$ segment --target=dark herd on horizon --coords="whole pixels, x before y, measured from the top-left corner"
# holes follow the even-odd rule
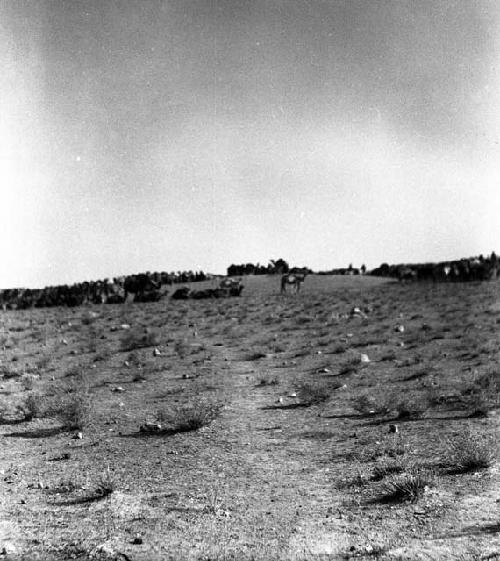
[[[0,290],[0,310],[37,308],[57,306],[78,306],[88,304],[117,304],[127,302],[157,302],[169,292],[166,286],[204,281],[214,278],[202,271],[198,272],[187,271],[178,273],[150,272],[101,280],[78,283],[71,285],[48,286],[42,289],[30,289],[20,288]],[[421,281],[444,282],[464,282],[493,280],[497,278],[499,262],[494,251],[488,258],[481,256],[437,263],[390,265],[386,263],[366,273],[365,266],[358,270],[352,267],[319,272],[319,274],[368,275],[396,278],[402,282]],[[185,286],[177,289],[172,295],[172,299],[177,300],[217,298],[242,295],[243,285],[240,279],[225,278],[214,288],[194,290]],[[281,274],[281,288],[283,293],[288,282],[283,281],[288,274],[297,274],[301,277],[295,287],[297,292],[306,275],[313,272],[308,268],[288,268],[288,264],[283,260],[271,261],[272,266],[265,267],[266,274]],[[235,274],[242,276],[246,274],[255,274],[255,267],[250,265],[233,265],[228,268],[228,276]],[[264,274],[264,267],[263,270],[257,274]]]
[[[459,260],[436,263],[389,265],[385,263],[379,267],[370,271],[370,275],[396,278],[403,282],[408,281],[458,282],[466,282],[496,280],[498,274],[499,260],[494,251],[490,256],[485,258],[482,254],[477,257],[464,258]]]
[[[27,289],[21,288],[0,290],[0,309],[21,309],[60,306],[78,306],[86,304],[117,304],[129,301],[140,302],[154,302],[159,300],[168,293],[166,286],[203,281],[211,277],[202,271],[198,272],[187,271],[174,273],[160,272],[149,272],[101,280],[78,283],[67,285],[50,286],[42,289]]]

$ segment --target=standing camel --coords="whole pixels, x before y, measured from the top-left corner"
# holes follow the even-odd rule
[[[302,283],[305,279],[305,273],[288,273],[281,276],[281,293],[286,293],[287,289],[287,286],[291,287],[291,292],[298,293],[300,289]]]

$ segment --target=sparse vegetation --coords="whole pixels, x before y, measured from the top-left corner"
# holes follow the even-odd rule
[[[108,467],[99,477],[94,492],[95,496],[101,498],[106,497],[112,494],[116,489],[116,483],[115,478],[113,474]]]
[[[24,415],[25,419],[29,421],[35,418],[41,418],[45,416],[47,412],[48,406],[46,397],[35,393],[30,393],[26,398],[24,402],[20,408]]]
[[[62,428],[69,431],[74,430],[82,430],[88,426],[92,420],[92,408],[90,398],[87,394],[81,392],[67,397],[62,395],[54,400],[49,411],[51,417],[55,417],[61,422]]]
[[[328,400],[331,396],[333,391],[341,385],[339,384],[333,384],[329,381],[319,381],[311,382],[303,381],[298,383],[296,392],[301,404],[307,406],[318,405]]]
[[[416,467],[406,471],[390,475],[383,480],[383,488],[385,492],[384,500],[397,501],[416,501],[423,496],[426,490],[434,484],[434,477],[430,472],[426,471],[421,468]]]
[[[159,345],[160,339],[159,331],[155,328],[147,328],[143,331],[135,330],[126,331],[122,337],[121,342],[121,350],[126,351],[132,351],[136,349]]]
[[[498,458],[499,450],[498,438],[482,436],[473,433],[468,429],[461,434],[452,439],[448,439],[446,443],[445,463],[451,466],[452,469],[458,472],[470,472],[488,468],[492,466]]]
[[[208,425],[220,415],[224,404],[203,399],[195,399],[189,403],[175,408],[163,408],[157,411],[157,421],[173,432],[185,432],[194,431]]]
[[[425,539],[426,554],[437,557],[453,547],[458,559],[461,547],[484,556],[498,527],[491,490],[497,482],[496,397],[498,390],[498,313],[483,313],[498,290],[496,284],[396,285],[358,290],[365,279],[308,278],[300,295],[280,298],[277,278],[250,279],[244,299],[154,303],[146,305],[98,306],[98,315],[85,325],[79,320],[87,311],[63,307],[29,311],[33,325],[14,334],[18,340],[0,356],[0,372],[15,372],[0,379],[0,427],[5,450],[0,465],[6,500],[0,515],[13,515],[26,536],[42,535],[45,542],[22,554],[31,559],[53,552],[56,559],[69,553],[95,559],[120,552],[154,558],[167,550],[174,559],[254,560],[259,559],[397,558],[403,546],[408,560]],[[28,312],[10,310],[0,318],[9,325],[28,325]],[[474,532],[474,540],[452,538],[435,530],[451,527]],[[345,311],[372,305],[367,320],[349,319]],[[424,321],[435,327],[424,340],[411,339]],[[87,355],[90,332],[97,334],[97,352]],[[431,338],[440,325],[451,327],[444,340]],[[159,354],[142,338],[156,333],[158,342]],[[485,418],[470,419],[483,403]],[[117,354],[128,334],[130,350]],[[394,325],[405,324],[405,334],[395,334]],[[399,346],[409,339],[416,347]],[[372,363],[360,362],[366,352]],[[297,326],[295,318],[309,318]]]

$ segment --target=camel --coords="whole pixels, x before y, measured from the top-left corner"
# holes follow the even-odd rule
[[[299,293],[302,282],[305,280],[305,273],[288,273],[281,276],[281,293],[285,293],[287,290],[287,286],[291,287],[291,291],[295,293]]]

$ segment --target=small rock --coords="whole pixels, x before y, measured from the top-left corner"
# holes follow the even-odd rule
[[[188,374],[183,374],[182,377],[184,379],[189,379],[190,377],[190,375]]]
[[[369,356],[365,354],[361,354],[360,359],[361,362],[365,363],[369,363],[370,361]]]
[[[69,352],[71,353],[69,354],[76,355],[78,354],[77,350],[73,349]]]
[[[389,432],[392,433],[398,433],[399,431],[399,426],[396,424],[390,424],[389,427]]]
[[[126,366],[128,368],[130,365],[128,361],[124,361],[124,366]]]
[[[37,488],[40,489],[44,489],[45,487],[44,483],[40,481],[39,481],[37,485]]]
[[[296,392],[292,392],[289,396],[290,398],[294,398],[297,397],[297,393]]]
[[[62,339],[61,342],[62,344],[67,345],[68,345],[68,343],[66,339]]]
[[[143,433],[151,433],[160,432],[162,428],[162,425],[157,423],[146,423],[142,425],[141,426],[139,430],[139,431]]]
[[[331,370],[325,367],[323,368],[318,369],[317,373],[329,373],[330,371]]]
[[[405,332],[405,327],[402,325],[398,325],[395,327],[395,331],[398,332],[402,333]]]
[[[4,542],[4,544],[1,549],[0,551],[0,555],[4,556],[7,555],[11,555],[16,554],[17,550],[16,548],[12,543],[8,542]]]
[[[140,545],[143,544],[143,538],[139,536],[137,536],[133,539],[132,544],[136,545]]]
[[[155,347],[153,351],[153,356],[161,356],[161,353],[159,349]]]
[[[122,324],[120,325],[121,329],[126,330],[130,329],[130,325],[128,324]]]
[[[114,392],[123,392],[125,391],[123,387],[119,386],[120,387],[116,387],[111,390]]]
[[[73,435],[72,439],[76,439],[75,440],[79,439],[83,439],[83,433],[81,432],[77,432],[77,433]]]
[[[283,397],[279,397],[277,401],[275,402],[278,403],[283,403],[284,399],[283,401]]]

